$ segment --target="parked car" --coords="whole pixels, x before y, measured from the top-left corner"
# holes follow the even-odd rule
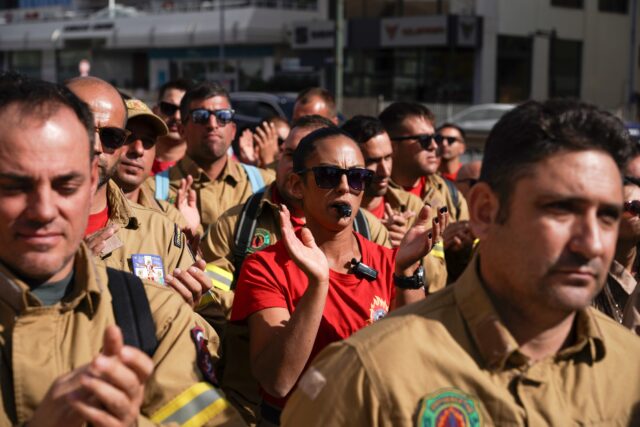
[[[230,97],[232,106],[236,113],[235,120],[239,135],[244,129],[249,128],[253,129],[263,121],[275,116],[280,116],[290,122],[293,112],[293,108],[296,98],[296,94],[285,93],[275,94],[260,92],[231,92]]]
[[[480,104],[465,109],[450,117],[448,121],[461,127],[466,132],[466,140],[467,146],[480,150],[484,148],[484,143],[489,133],[497,121],[507,112],[514,108],[515,104]]]

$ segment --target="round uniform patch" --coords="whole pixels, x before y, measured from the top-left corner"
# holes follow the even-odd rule
[[[385,317],[389,310],[389,306],[385,300],[378,296],[375,296],[370,306],[370,316],[369,323],[373,323]]]
[[[262,228],[257,228],[255,231],[253,236],[250,242],[249,248],[247,250],[248,253],[253,253],[265,248],[269,246],[271,243],[270,233],[266,230]]]
[[[420,414],[418,418],[418,425],[422,427],[478,427],[482,425],[480,414],[478,410],[479,406],[476,399],[457,389],[441,389],[434,393],[427,396],[422,400]]]

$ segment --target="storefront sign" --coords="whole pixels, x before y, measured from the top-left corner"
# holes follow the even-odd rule
[[[448,23],[447,16],[437,15],[439,16],[406,17],[402,18],[389,18],[381,20],[381,47],[387,47],[418,46],[443,46],[447,44],[447,29]]]

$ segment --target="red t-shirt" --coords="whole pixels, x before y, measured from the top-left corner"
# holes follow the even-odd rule
[[[107,206],[104,210],[98,213],[90,215],[87,227],[85,231],[85,237],[97,231],[106,226],[109,218],[109,207]]]
[[[156,174],[164,171],[175,165],[178,161],[161,161],[157,159],[154,159],[152,165],[151,176],[154,176]]]
[[[406,191],[415,195],[422,199],[424,191],[426,184],[426,177],[422,176],[419,181],[417,185],[413,187],[404,187],[405,191]]]
[[[453,182],[456,182],[458,173],[460,169],[462,166],[462,164],[460,164],[456,171],[452,173],[441,172],[441,176],[446,179]]]
[[[383,197],[382,199],[377,207],[371,210],[368,211],[373,214],[376,218],[381,219],[384,217],[385,209],[385,203],[386,201]]]
[[[395,251],[381,246],[367,240],[355,232],[363,258],[362,262],[379,272],[377,278],[372,281],[349,274],[343,274],[330,270],[330,283],[323,315],[307,367],[319,352],[331,343],[345,339],[360,329],[382,318],[388,311],[395,294],[393,279]],[[283,241],[279,242],[247,257],[243,264],[238,281],[230,321],[235,322],[244,322],[253,314],[266,308],[283,307],[292,314],[307,288],[308,280],[305,274],[295,264],[288,254]],[[287,399],[278,399],[262,391],[264,400],[277,407],[283,408]]]

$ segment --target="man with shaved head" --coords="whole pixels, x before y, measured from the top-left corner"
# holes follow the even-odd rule
[[[108,83],[95,77],[80,77],[67,82],[68,88],[88,105],[93,114],[95,134],[94,150],[98,161],[99,175],[98,188],[93,199],[88,225],[85,234],[85,241],[94,254],[107,266],[137,274],[140,278],[147,278],[144,261],[150,256],[156,268],[156,281],[171,286],[179,292],[187,286],[209,290],[211,281],[204,273],[205,262],[201,261],[196,262],[178,225],[163,214],[129,201],[113,180],[120,158],[127,149],[126,143],[130,132],[125,130],[127,113],[126,106],[118,91]],[[180,293],[191,306],[198,302],[189,297],[190,293]]]

